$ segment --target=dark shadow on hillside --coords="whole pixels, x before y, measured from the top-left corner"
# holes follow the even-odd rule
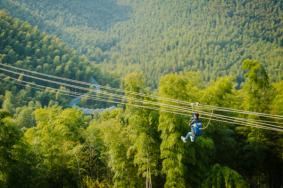
[[[22,1],[18,0],[14,1],[8,0],[0,0],[0,7],[1,7],[9,11],[11,15],[27,21],[33,25],[38,26],[45,31],[49,32],[53,30],[60,30],[64,27],[83,27],[85,26],[105,31],[117,22],[127,20],[131,14],[131,7],[123,5],[118,4],[116,0],[86,0],[82,1],[76,0],[56,0],[40,1],[28,0]],[[49,28],[51,24],[52,28]]]

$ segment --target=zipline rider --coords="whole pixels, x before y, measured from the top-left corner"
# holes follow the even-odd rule
[[[191,120],[189,125],[191,128],[191,132],[188,132],[185,137],[183,136],[181,136],[182,141],[183,141],[185,144],[188,138],[189,136],[192,143],[193,142],[194,142],[197,137],[200,136],[201,136],[202,132],[202,123],[200,119],[199,118],[199,113],[195,112],[194,114],[193,112],[193,116]]]

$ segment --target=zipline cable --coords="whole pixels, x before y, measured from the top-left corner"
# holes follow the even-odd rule
[[[215,114],[215,116],[219,119],[231,121],[237,122],[242,121],[246,122],[246,119],[233,117],[229,117],[221,115]],[[41,80],[49,82],[58,84],[59,85],[63,85],[71,87],[73,87],[74,86],[71,86],[67,84],[67,85],[64,83],[51,81],[49,80],[43,79],[36,77],[28,75],[24,75],[27,77],[31,77],[32,78]],[[252,120],[256,123],[260,124],[260,125],[272,127],[278,128],[282,128],[277,126],[267,124],[263,124],[263,123],[258,121],[256,122],[255,121],[257,120]],[[12,71],[5,70],[11,73],[13,73],[19,75],[23,75],[23,73],[19,73]],[[188,112],[188,109],[184,109],[184,110],[181,111],[183,112]],[[208,115],[207,113],[202,111],[203,116],[204,115]],[[157,104],[153,104],[157,106],[161,106],[163,105]],[[168,107],[167,103],[166,106],[167,107]],[[83,88],[78,88],[80,89],[82,89]],[[148,102],[144,102],[147,103],[148,105]],[[74,87],[76,88],[77,88],[79,87]],[[175,110],[177,109],[172,109]],[[84,89],[86,89],[85,87]]]
[[[87,82],[79,81],[71,79],[59,77],[38,72],[20,68],[13,66],[8,65],[6,64],[0,63],[0,65],[11,68],[23,71],[30,72],[30,73],[44,76],[55,79],[59,79],[70,82],[75,83],[91,86],[95,85],[105,89],[113,91],[118,92],[124,93],[124,91],[120,89],[116,89],[109,87],[96,84],[92,84]],[[234,113],[240,113],[248,115],[252,115],[265,117],[279,119],[283,119],[283,116],[279,115],[265,114],[266,113],[252,112],[248,111],[240,110],[229,108],[220,107],[209,105],[199,105],[208,108],[212,108],[216,111],[224,111]],[[160,100],[164,100],[168,102],[172,102],[177,103],[183,105],[189,105],[193,104],[186,101],[182,101],[174,99],[172,99],[164,97],[160,97],[151,95],[147,95],[143,93],[139,93],[130,91],[125,91],[127,94],[140,96],[158,99]]]
[[[250,122],[247,122],[243,124],[243,122],[234,122],[235,124],[247,126],[251,127],[260,128],[268,130],[272,130],[276,131],[283,132],[283,129],[263,126],[251,124]],[[132,104],[129,105],[133,106],[155,110],[165,112],[172,113],[180,115],[184,115],[189,116],[189,114],[187,114],[175,112],[170,111],[158,108],[156,108],[145,106],[138,105]],[[213,120],[220,122],[229,123],[231,124],[231,121],[219,120],[220,119],[211,118],[209,119]],[[101,102],[101,100],[102,99],[93,98],[93,97],[89,99],[100,100]],[[113,100],[113,103],[124,104],[128,104],[126,103],[114,102]],[[51,88],[49,89],[57,90],[59,92],[62,90]],[[19,81],[21,82],[22,81],[14,78],[13,78],[14,80]],[[110,101],[103,100],[102,101],[107,102],[109,102]],[[79,95],[74,95],[72,96],[76,97]],[[40,86],[42,87],[49,88],[45,86],[44,86]],[[208,119],[209,118],[202,118],[204,119]],[[32,84],[34,83],[29,83]],[[36,83],[35,85],[37,85]],[[41,87],[40,89],[42,89]],[[65,90],[64,91],[65,93]]]
[[[245,123],[245,119],[241,118],[233,117],[229,117],[217,114],[215,114],[215,117],[219,118],[218,119],[231,121],[238,122],[244,121]],[[43,81],[54,83],[59,85],[63,85],[65,86],[74,88],[72,85],[60,82],[54,81],[49,80],[36,77],[35,76],[25,75],[25,76],[30,78],[37,79]],[[262,122],[256,121],[258,120],[253,120],[254,122],[259,124],[260,125],[272,127],[277,128],[282,128],[274,125],[265,124]],[[18,73],[13,71],[5,70],[1,68],[0,69],[1,70],[3,70],[12,73],[20,75],[24,75],[23,73]],[[75,87],[76,88],[89,91],[89,89],[80,87]],[[181,108],[182,112],[187,112],[190,110],[186,109],[182,109]],[[138,101],[140,102],[148,104],[151,104],[147,101]],[[202,114],[205,115],[210,115],[203,111],[202,110]],[[154,103],[155,106],[162,106],[162,104],[158,104]],[[164,104],[166,105],[167,108],[168,106],[168,104]],[[171,109],[172,110],[172,108],[170,105]],[[178,111],[179,110],[181,109],[177,109]],[[177,111],[174,109],[173,110]],[[128,102],[127,104],[129,104]],[[190,112],[192,112],[191,110]]]
[[[86,85],[91,86],[95,85],[101,87],[99,88],[103,88],[117,92],[124,92],[123,90],[119,89],[115,89],[110,87],[98,85],[99,84],[93,84],[86,82],[79,81],[66,78],[59,77],[51,75],[43,74],[45,73],[40,73],[35,71],[31,71],[26,69],[19,68],[14,66],[12,66],[5,64],[1,64],[0,62],[0,66],[1,65],[12,68],[40,75],[56,79],[60,79],[66,81],[82,84]],[[215,109],[213,110],[221,111],[236,112],[246,114],[261,116],[273,118],[278,118],[283,119],[283,116],[277,115],[266,114],[262,113],[239,110],[228,108],[219,107],[215,106],[207,105],[201,105],[207,107],[212,107]],[[126,91],[128,95],[129,94],[132,94],[146,97],[155,98],[156,98],[172,102],[177,102],[180,104],[184,105],[185,102],[190,105],[193,103],[189,103],[185,101],[181,101],[173,99],[155,96],[149,95],[147,95],[143,93],[139,93],[130,91]],[[183,102],[181,103],[178,102]]]

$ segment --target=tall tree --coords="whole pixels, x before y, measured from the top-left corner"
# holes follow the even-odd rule
[[[133,159],[128,157],[127,154],[128,149],[132,144],[128,134],[123,124],[120,124],[121,110],[114,110],[110,112],[105,112],[102,116],[101,120],[105,120],[97,123],[107,150],[106,154],[107,154],[108,165],[113,173],[113,183],[114,183],[113,187],[117,188],[122,187],[138,187],[141,183],[140,179],[137,175],[137,170],[134,166]]]
[[[37,126],[29,129],[25,133],[25,140],[37,155],[39,170],[44,174],[41,174],[38,186],[49,186],[62,187],[60,186],[78,187],[81,179],[80,174],[79,156],[82,146],[80,142],[82,136],[80,133],[82,128],[86,126],[82,112],[74,109],[69,109],[63,110],[58,107],[54,106],[53,107],[42,109],[37,109],[34,113]]]
[[[129,136],[132,141],[133,145],[129,148],[128,153],[130,155],[134,155],[134,163],[138,168],[138,172],[141,176],[145,178],[145,186],[148,188],[152,188],[152,176],[157,176],[158,172],[159,152],[159,135],[157,130],[158,116],[157,112],[136,107],[132,107],[131,104],[138,104],[132,100],[133,96],[131,92],[139,92],[145,93],[145,87],[142,75],[138,73],[133,73],[126,76],[123,83],[126,94],[127,100],[129,101],[129,105],[127,105],[126,113],[128,117],[129,121],[128,130]],[[146,97],[138,97],[142,101],[147,100]]]
[[[160,148],[162,163],[162,172],[166,177],[165,188],[174,187],[182,188],[186,187],[184,177],[185,167],[183,163],[183,156],[185,152],[185,148],[184,144],[179,140],[184,131],[185,120],[182,116],[164,112],[160,111],[159,124],[158,128],[161,132],[161,140],[162,140]],[[176,74],[170,74],[161,78],[159,89],[159,96],[162,97],[172,98],[180,100],[183,100],[187,98],[186,91],[186,82],[184,77]]]
[[[248,59],[243,61],[242,68],[245,72],[245,76],[246,80],[244,85],[243,88],[246,92],[247,96],[244,101],[246,106],[247,110],[261,112],[267,112],[269,111],[270,97],[270,92],[271,90],[269,82],[269,78],[262,64],[256,60],[255,60]]]
[[[271,132],[264,130],[256,129],[252,129],[246,133],[246,141],[245,145],[241,147],[240,153],[242,153],[243,158],[242,165],[247,169],[245,173],[249,178],[250,183],[258,185],[264,183],[266,178],[272,183],[275,176],[271,176],[270,172],[276,174],[282,170],[278,169],[278,164],[281,165],[283,161],[278,160],[278,156],[276,153],[276,149],[272,148],[278,148],[275,143],[280,144],[280,140],[278,143],[278,133]],[[245,72],[245,76],[246,80],[243,86],[244,98],[244,107],[248,110],[252,111],[270,113],[271,101],[272,94],[274,94],[273,89],[269,82],[269,78],[262,64],[255,60],[247,60],[243,61],[243,65],[242,67]],[[261,117],[257,117],[251,116],[251,118],[266,120],[266,118]],[[268,164],[264,161],[272,161]],[[281,182],[275,182],[275,184],[280,183]]]

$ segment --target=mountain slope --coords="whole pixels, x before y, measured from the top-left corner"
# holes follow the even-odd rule
[[[167,72],[187,70],[203,70],[208,80],[220,75],[225,75],[233,73],[239,73],[239,66],[244,58],[252,58],[257,59],[265,64],[273,80],[278,80],[282,79],[282,73],[283,68],[281,64],[283,57],[283,38],[282,34],[283,26],[283,20],[282,1],[224,1],[194,1],[182,0],[177,3],[172,1],[143,1],[143,3],[134,3],[136,13],[130,21],[123,23],[120,27],[116,27],[114,33],[120,33],[122,40],[116,47],[111,50],[111,60],[120,64],[126,65],[131,63],[138,64],[151,79],[158,80],[159,76]]]
[[[80,55],[74,50],[70,48],[62,41],[58,38],[42,33],[36,28],[32,26],[28,23],[12,17],[8,14],[0,10],[0,63],[8,64],[23,68],[48,74],[60,76],[78,80],[81,80],[89,82],[96,79],[98,83],[103,84],[109,83],[117,86],[117,80],[114,78],[101,72],[94,63],[90,63],[86,57]],[[37,100],[41,102],[41,104],[48,105],[49,99],[45,101],[46,97],[40,98],[41,94],[33,92],[30,87],[16,87],[16,85],[9,82],[1,81],[0,86],[1,86],[0,95],[5,93],[5,90],[12,90],[14,94],[20,96],[14,98],[14,102],[20,105],[24,104],[30,100]],[[65,105],[70,100],[65,97],[61,100],[57,99]],[[42,96],[49,92],[42,91]],[[5,72],[1,69],[0,74]],[[17,78],[18,77],[12,74],[10,75]],[[2,65],[1,68],[5,68]],[[1,74],[1,79],[3,78]]]
[[[87,59],[79,56],[76,52],[65,45],[60,39],[43,34],[36,28],[33,27],[29,24],[13,18],[4,12],[0,12],[0,26],[1,24],[0,37],[1,42],[0,49],[0,60],[2,63],[11,64],[41,72],[59,75],[84,80],[90,80],[91,77],[99,74],[98,69],[93,66],[93,69],[88,63]]]
[[[251,58],[261,61],[267,69],[272,81],[283,80],[282,70],[283,48],[283,2],[275,0],[223,1],[218,0],[212,1],[200,1],[182,0],[177,2],[166,0],[151,1],[147,0],[138,1],[120,0],[118,8],[114,6],[111,10],[114,15],[118,15],[123,6],[127,11],[125,15],[118,18],[117,22],[107,25],[107,13],[102,11],[98,23],[103,23],[109,27],[100,28],[90,24],[84,27],[77,22],[85,19],[90,21],[87,6],[92,7],[98,6],[102,9],[109,9],[106,5],[95,1],[81,2],[76,10],[71,9],[73,0],[69,3],[62,1],[54,3],[48,3],[48,9],[45,8],[43,1],[38,1],[35,6],[30,6],[28,1],[22,2],[18,1],[4,0],[17,5],[19,12],[12,14],[23,18],[25,14],[20,12],[23,7],[33,16],[26,19],[33,22],[41,12],[46,12],[52,15],[60,15],[61,20],[75,19],[75,22],[68,22],[68,29],[64,24],[50,25],[49,32],[61,36],[68,44],[77,48],[79,52],[86,55],[91,59],[99,63],[105,71],[118,73],[124,75],[133,71],[142,71],[145,75],[148,84],[156,87],[161,75],[171,72],[177,72],[187,70],[202,71],[206,80],[214,79],[220,75],[239,74],[239,66],[244,59]],[[57,7],[66,7],[66,11],[60,11]],[[39,29],[48,30],[40,25],[39,25]],[[44,17],[45,22],[50,18]],[[115,5],[116,1],[111,1]],[[82,14],[77,14],[78,10]]]

